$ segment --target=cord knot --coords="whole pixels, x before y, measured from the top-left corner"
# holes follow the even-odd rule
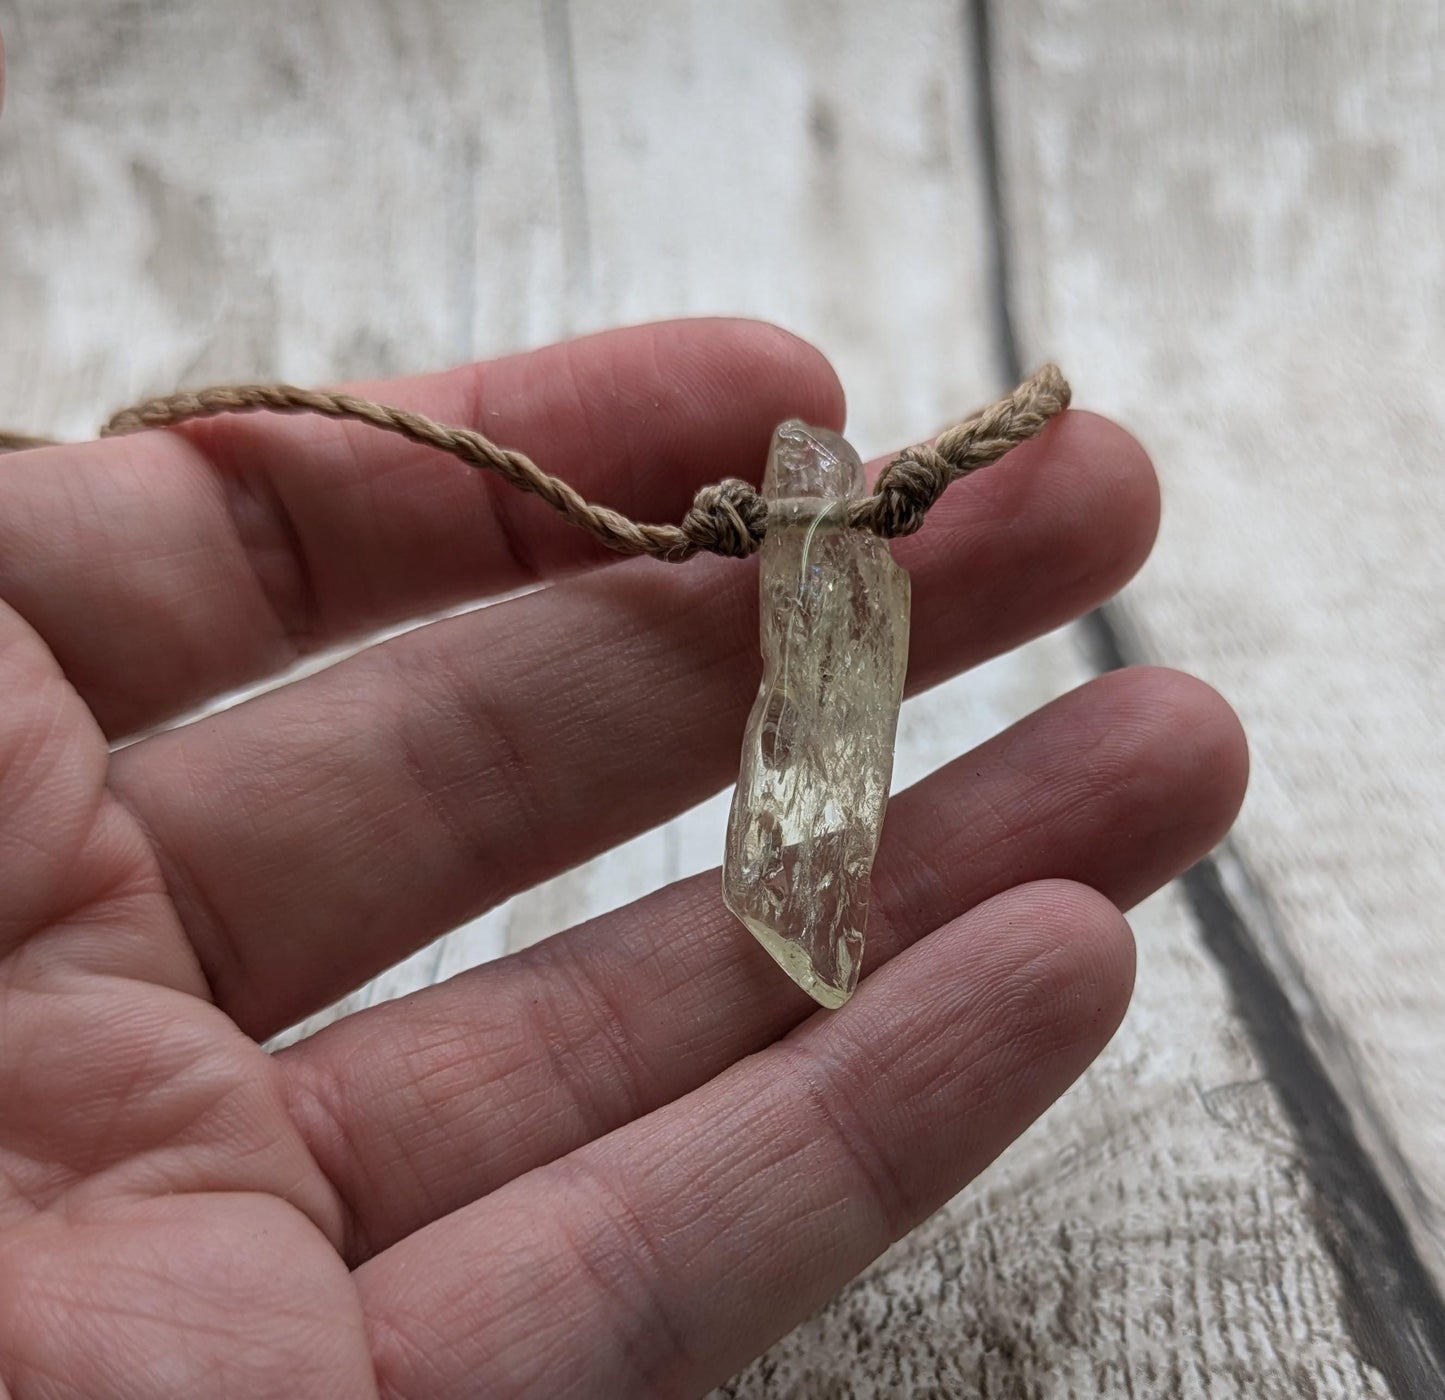
[[[694,549],[731,557],[747,557],[759,548],[766,533],[768,513],[767,504],[751,484],[735,477],[700,487],[680,527]]]
[[[902,451],[881,473],[875,488],[871,528],[880,536],[891,538],[912,534],[922,526],[927,512],[941,496],[955,476],[954,470],[941,454],[930,445],[922,444]]]

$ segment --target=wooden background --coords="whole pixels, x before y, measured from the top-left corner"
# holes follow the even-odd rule
[[[85,434],[112,408],[146,393],[237,377],[322,382],[442,366],[625,321],[690,312],[756,313],[813,338],[839,365],[864,453],[913,441],[1050,355],[1066,366],[1080,402],[1120,417],[1152,448],[1165,483],[1166,519],[1155,562],[1108,612],[908,703],[896,777],[905,784],[1100,667],[1141,658],[1173,663],[1214,681],[1241,710],[1255,747],[1253,790],[1231,846],[1138,912],[1139,992],[1121,1035],[1086,1079],[992,1171],[727,1388],[735,1396],[1434,1396],[1445,1394],[1445,839],[1445,762],[1438,722],[1445,640],[1445,280],[1440,271],[1445,208],[1445,18],[1438,0],[1193,0],[599,3],[148,0],[0,0],[11,78],[0,138],[0,424],[37,433]],[[329,1013],[415,987],[716,862],[725,807],[720,798],[459,930]]]

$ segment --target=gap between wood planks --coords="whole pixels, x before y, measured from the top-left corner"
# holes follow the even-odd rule
[[[1186,904],[1207,952],[1221,968],[1232,1002],[1299,1141],[1301,1162],[1316,1197],[1317,1229],[1339,1273],[1347,1320],[1362,1357],[1379,1370],[1400,1400],[1445,1395],[1445,1304],[1419,1254],[1394,1190],[1408,1202],[1416,1188],[1409,1167],[1398,1157],[1367,1089],[1349,1069],[1349,1054],[1297,969],[1281,966],[1282,941],[1243,854],[1228,840],[1179,880]],[[962,32],[970,37],[976,134],[983,174],[990,248],[992,336],[1000,379],[1016,381],[1022,366],[1013,313],[1013,290],[991,40],[990,0],[962,0]],[[1102,672],[1150,660],[1115,602],[1090,614],[1080,624],[1092,668]]]

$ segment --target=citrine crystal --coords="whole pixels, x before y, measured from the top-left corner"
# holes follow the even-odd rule
[[[760,598],[763,677],[745,734],[740,771],[728,825],[723,883],[724,901],[795,982],[825,1007],[840,1007],[856,987],[862,954],[872,868],[887,800],[907,657],[910,577],[894,562],[886,540],[844,524],[838,506],[866,491],[862,463],[839,435],[791,420],[777,428],[763,486],[772,511],[761,553]]]

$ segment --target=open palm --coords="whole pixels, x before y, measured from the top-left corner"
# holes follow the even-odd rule
[[[1113,1031],[1130,993],[1133,945],[1119,913],[1209,848],[1232,817],[1243,784],[1244,748],[1230,711],[1204,686],[1168,672],[1115,673],[1065,697],[894,799],[878,860],[864,984],[841,1013],[817,1013],[723,909],[715,871],[404,1000],[358,1014],[275,1056],[257,1042],[484,908],[668,817],[727,782],[757,678],[755,567],[730,561],[620,562],[504,485],[395,439],[324,421],[249,417],[0,459],[0,1394],[18,1397],[684,1395],[718,1382],[802,1318],[976,1173],[1072,1080]],[[698,321],[638,329],[370,391],[521,447],[592,495],[644,519],[677,519],[702,481],[759,472],[772,426],[786,415],[841,427],[837,382],[815,351],[759,324]],[[1135,443],[1107,422],[1077,411],[944,499],[897,554],[915,579],[911,689],[922,688],[1075,616],[1115,591],[1148,552],[1158,509],[1151,468]],[[412,631],[239,706],[112,750],[107,745],[349,635],[535,582],[526,595]]]

